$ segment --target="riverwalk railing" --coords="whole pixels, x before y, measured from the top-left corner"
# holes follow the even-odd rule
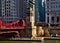
[[[21,40],[19,41],[23,40],[28,41],[26,40],[31,41],[43,41],[45,39],[41,37],[37,38],[39,37],[35,38],[10,38],[10,40]]]

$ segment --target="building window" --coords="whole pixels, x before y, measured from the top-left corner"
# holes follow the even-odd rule
[[[9,2],[10,4],[10,1]]]
[[[8,10],[8,7],[7,8]]]
[[[51,2],[51,4],[55,4],[55,2]]]
[[[46,7],[49,9],[49,6]]]
[[[48,1],[50,0],[46,0]]]
[[[9,5],[10,7],[10,4]]]
[[[46,11],[49,12],[49,10]]]
[[[49,15],[49,13],[46,14]]]
[[[7,3],[6,6],[9,6]]]
[[[2,16],[0,13],[0,18]]]
[[[9,8],[10,10],[10,7]]]
[[[57,16],[57,22],[59,22],[59,16]]]
[[[54,22],[54,17],[51,17],[51,22],[55,23]]]
[[[3,13],[4,15],[4,12]]]
[[[56,9],[58,7],[56,4]]]
[[[59,7],[60,9],[60,4]]]
[[[47,21],[49,24],[49,17],[47,17]]]
[[[55,5],[51,5],[51,8],[55,8]]]
[[[49,5],[49,2],[46,3]]]

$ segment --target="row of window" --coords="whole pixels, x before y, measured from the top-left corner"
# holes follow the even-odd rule
[[[7,21],[13,20],[13,18],[5,18],[5,20],[9,20]]]
[[[15,12],[10,12],[12,13],[8,12],[3,13],[5,12],[2,13],[8,16],[9,15],[15,14],[14,15],[18,13]]]
[[[50,15],[48,14],[53,15],[55,14],[60,15],[60,13],[56,13],[52,12],[49,13],[48,11],[47,15]]]
[[[60,12],[60,8],[58,9],[47,9],[46,12],[57,12],[55,13],[59,12],[58,13]]]
[[[4,5],[6,6],[10,6],[10,4],[8,3],[6,4]]]
[[[60,5],[54,5],[52,6],[50,7],[52,8],[60,8]]]
[[[51,4],[60,4],[60,2],[51,2]]]
[[[7,10],[4,9],[1,10],[6,12],[7,11],[7,12],[14,11],[15,13],[16,9],[11,9],[11,10],[7,8],[5,9]]]
[[[16,7],[12,6],[14,7],[8,6],[4,6],[6,7],[2,7],[2,9],[14,9],[15,11]]]
[[[3,12],[16,12],[16,9],[15,11],[13,10],[6,10],[4,11],[3,9]]]
[[[47,5],[48,10],[50,8],[60,8],[60,5],[53,5],[49,6]]]
[[[10,0],[6,0],[6,3],[10,3]]]
[[[56,22],[60,22],[60,17],[58,15],[55,20],[55,17],[51,17],[51,22],[54,23],[56,19]],[[47,17],[47,21],[49,24],[49,17]]]
[[[54,0],[46,0],[49,1],[56,1]]]

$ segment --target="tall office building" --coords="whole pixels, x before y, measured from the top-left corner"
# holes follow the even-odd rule
[[[2,21],[3,19],[5,23],[10,23],[8,22],[15,21],[17,18],[18,20],[17,9],[18,11],[17,6],[17,1],[15,0],[1,0],[2,10]]]
[[[2,10],[1,12],[2,9],[1,0],[0,1],[0,18],[2,15]]]
[[[38,0],[38,5],[39,17],[39,21],[42,21],[42,0]]]
[[[41,22],[45,22],[45,2],[45,1],[41,3],[43,3],[42,7],[42,11]]]
[[[28,1],[30,0],[19,0],[19,4],[18,2],[19,6],[18,9],[19,7],[19,12],[18,10],[20,18],[21,19],[26,19],[26,16],[30,15],[29,14],[29,9],[30,11],[29,6],[29,5]]]
[[[18,19],[26,19],[26,16],[30,14],[27,14],[27,13],[29,9],[27,9],[27,0],[0,0],[0,19],[2,20],[6,23],[13,22],[11,21],[16,21]]]
[[[52,25],[60,24],[60,0],[46,0],[46,23],[49,24],[54,24]]]
[[[2,9],[1,0],[0,1],[0,18],[3,19],[1,18],[2,14]]]
[[[39,18],[40,22],[45,22],[45,0],[43,3],[42,0],[38,0],[38,6],[39,14]]]
[[[39,22],[39,12],[38,8],[39,8],[38,4],[38,0],[35,0],[35,22]]]

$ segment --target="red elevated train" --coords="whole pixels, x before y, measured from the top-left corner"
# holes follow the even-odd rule
[[[6,24],[1,20],[0,21],[0,30],[3,29],[24,29],[26,25],[26,21],[24,20],[17,20],[17,21]]]
[[[17,21],[5,24],[1,19],[0,21],[0,37],[12,37],[19,36],[17,37],[22,36],[24,36],[26,29],[25,30],[26,25],[26,21],[24,20],[17,20]],[[13,33],[13,34],[12,35],[12,33]]]

